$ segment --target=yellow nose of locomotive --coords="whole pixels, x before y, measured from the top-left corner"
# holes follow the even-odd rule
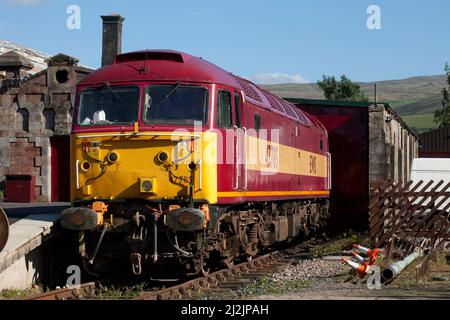
[[[127,136],[112,133],[86,136],[78,133],[72,136],[72,161],[73,166],[71,178],[72,192],[72,201],[101,199],[110,200],[135,199],[154,200],[184,198],[188,196],[190,181],[193,181],[194,197],[213,203],[217,201],[217,170],[214,161],[202,162],[203,153],[204,149],[216,150],[210,146],[215,143],[215,135],[203,134],[195,145],[199,146],[198,153],[186,148],[185,140],[177,140],[167,134],[161,135],[133,135]]]

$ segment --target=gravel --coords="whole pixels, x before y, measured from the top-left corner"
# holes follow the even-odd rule
[[[337,261],[320,259],[314,259],[310,260],[298,260],[292,265],[280,272],[272,274],[268,277],[273,281],[276,282],[296,280],[303,281],[315,279],[320,278],[328,278],[344,274],[348,274],[350,268],[345,264],[341,261]]]

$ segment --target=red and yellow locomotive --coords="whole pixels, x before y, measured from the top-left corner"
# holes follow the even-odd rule
[[[133,272],[139,275],[146,265],[157,271],[167,264],[179,267],[182,274],[196,274],[218,264],[231,265],[236,257],[252,257],[276,243],[290,240],[318,229],[328,216],[330,181],[330,157],[326,130],[320,122],[291,104],[244,79],[233,75],[202,59],[183,53],[165,50],[124,53],[117,56],[113,65],[101,68],[80,82],[78,86],[71,139],[71,199],[74,206],[61,212],[62,227],[79,232],[79,250],[90,270],[102,270],[114,258],[130,258]]]

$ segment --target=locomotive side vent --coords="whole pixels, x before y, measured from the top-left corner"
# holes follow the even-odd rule
[[[302,111],[296,106],[280,98],[279,97],[279,101],[283,106],[286,111],[286,113],[296,119],[301,123],[307,126],[311,124],[306,117]]]
[[[234,78],[241,87],[247,97],[260,102],[263,103],[262,98],[258,92],[261,92],[268,102],[271,108],[276,110],[292,118],[306,126],[310,126],[311,124],[307,117],[305,116],[303,112],[294,105],[279,97],[272,94],[262,88],[256,87],[259,90],[257,91],[252,83],[244,79],[237,76],[233,75]]]
[[[286,113],[285,109],[283,106],[273,95],[262,89],[260,89],[270,104],[272,108],[277,110],[283,113]]]
[[[246,96],[254,100],[258,101],[262,103],[262,100],[260,96],[257,91],[253,88],[252,84],[246,80],[241,78],[237,76],[234,76],[235,80],[236,80],[243,90]]]
[[[299,120],[296,113],[294,108],[288,103],[281,99],[279,99],[279,101],[283,106],[286,111],[287,114],[296,119]]]
[[[301,122],[305,124],[309,125],[310,123],[302,111],[300,110],[295,106],[293,107],[296,113],[298,118],[300,121]]]
[[[148,51],[142,51],[140,52],[134,52],[118,55],[115,60],[115,64],[120,63],[132,61],[155,60],[160,60],[171,61],[180,63],[184,63],[183,57],[181,54],[173,52],[168,52],[160,51],[162,52]]]

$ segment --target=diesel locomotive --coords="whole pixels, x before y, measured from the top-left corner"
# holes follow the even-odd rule
[[[130,264],[130,271],[137,275],[147,270],[152,274],[175,267],[182,275],[194,275],[221,266],[232,266],[236,259],[250,259],[272,246],[299,238],[319,229],[329,215],[329,197],[331,185],[331,166],[327,132],[321,123],[292,104],[268,92],[247,80],[228,72],[201,58],[170,50],[148,50],[117,55],[113,64],[93,72],[78,84],[71,137],[71,207],[61,213],[61,226],[78,234],[78,250],[88,271],[98,273],[106,270],[113,260],[120,259]]]

